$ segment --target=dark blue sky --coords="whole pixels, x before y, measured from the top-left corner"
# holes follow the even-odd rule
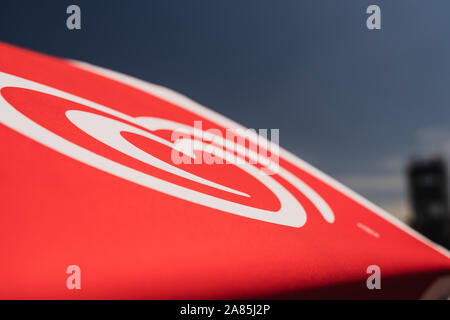
[[[251,128],[280,128],[280,145],[359,191],[370,199],[401,216],[405,213],[403,177],[404,164],[412,154],[427,154],[437,151],[450,156],[450,2],[431,0],[374,1],[354,0],[339,1],[267,0],[200,0],[184,1],[155,0],[23,1],[0,0],[0,40],[53,55],[81,60],[112,69],[173,89]],[[70,32],[66,27],[66,7],[71,4],[80,5],[82,13],[82,30]],[[374,3],[381,7],[382,30],[369,31],[366,27],[366,7]]]

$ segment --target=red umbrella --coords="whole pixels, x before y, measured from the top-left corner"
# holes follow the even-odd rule
[[[448,251],[434,244],[375,205],[287,151],[256,135],[234,122],[171,90],[118,73],[82,63],[58,59],[0,43],[0,136],[2,143],[0,181],[0,298],[77,299],[133,299],[306,298],[438,298],[450,293],[450,261]]]

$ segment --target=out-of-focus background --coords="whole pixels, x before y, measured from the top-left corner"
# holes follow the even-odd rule
[[[132,0],[41,1],[3,0],[0,4],[0,40],[49,54],[88,62],[125,73],[175,90],[251,128],[280,128],[280,145],[334,177],[401,219],[420,229],[424,224],[420,217],[434,216],[448,219],[446,168],[450,155],[450,2],[434,0],[367,1],[240,0],[215,1],[207,0]],[[81,30],[67,30],[66,25],[66,9],[71,3],[81,7]],[[366,9],[371,3],[381,7],[381,30],[368,30],[366,26]]]

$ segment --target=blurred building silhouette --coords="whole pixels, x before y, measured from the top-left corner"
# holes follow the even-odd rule
[[[419,160],[413,160],[408,167],[408,181],[410,198],[414,212],[414,217],[411,226],[427,237],[447,248],[450,248],[450,213],[448,200],[447,173],[445,162],[439,157]]]

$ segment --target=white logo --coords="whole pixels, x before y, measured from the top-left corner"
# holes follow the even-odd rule
[[[12,106],[0,95],[0,122],[30,138],[50,148],[91,166],[140,185],[192,202],[215,209],[250,218],[282,225],[294,227],[300,227],[305,224],[307,217],[304,209],[297,199],[279,183],[269,175],[260,174],[260,170],[256,167],[244,162],[236,165],[259,181],[273,192],[280,202],[281,206],[278,211],[269,211],[230,201],[181,186],[144,173],[99,155],[62,137],[39,125],[21,113]],[[135,146],[122,137],[121,132],[130,132],[176,149],[175,144],[149,132],[162,129],[173,130],[187,125],[164,119],[149,117],[139,117],[135,118],[120,112],[65,92],[28,80],[4,73],[0,73],[0,90],[5,87],[16,87],[32,90],[61,98],[84,105],[112,116],[117,119],[89,112],[77,110],[66,110],[66,117],[81,130],[110,147],[145,163],[192,181],[227,192],[248,197],[250,196],[241,190],[236,190],[190,173],[159,159]],[[299,190],[315,205],[322,216],[329,223],[334,223],[334,214],[326,202],[309,186],[288,171],[280,167],[277,174]],[[138,127],[143,127],[149,131],[142,130]]]

